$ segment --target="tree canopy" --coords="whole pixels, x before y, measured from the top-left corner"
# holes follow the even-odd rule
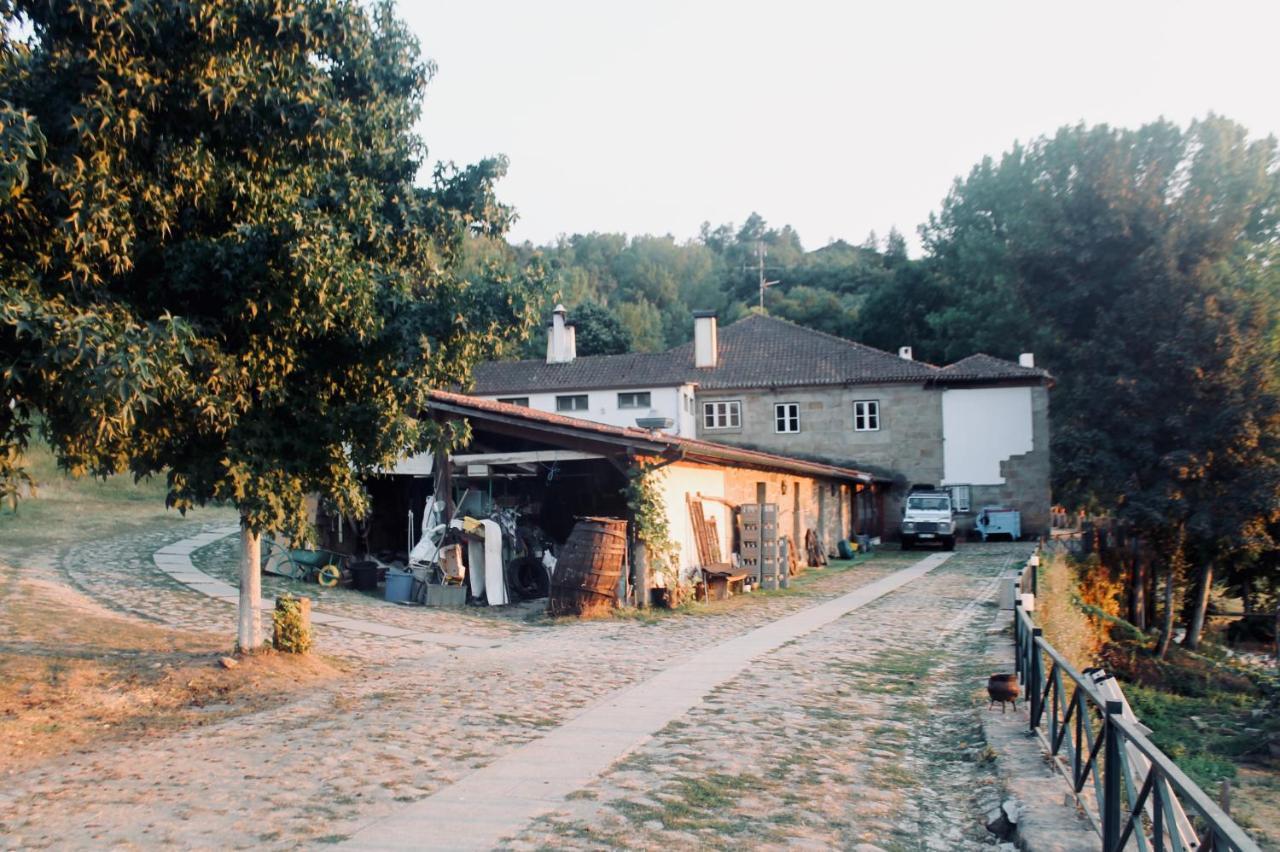
[[[413,130],[433,67],[421,59],[417,42],[384,2],[370,8],[348,0],[300,0],[286,4],[248,0],[195,4],[101,0],[11,0],[0,5],[0,246],[0,400],[0,479],[13,480],[34,427],[44,432],[61,463],[74,474],[167,473],[170,503],[180,509],[212,499],[234,501],[248,530],[307,534],[305,496],[320,491],[351,516],[365,513],[360,479],[411,451],[451,439],[419,416],[428,387],[468,383],[472,363],[497,354],[536,317],[533,289],[521,271],[483,262],[462,275],[462,251],[468,235],[501,236],[513,217],[492,189],[506,167],[500,158],[463,168],[439,164],[426,188],[414,184],[427,152]]]

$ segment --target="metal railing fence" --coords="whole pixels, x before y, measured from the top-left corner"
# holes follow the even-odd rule
[[[1102,696],[1094,679],[1076,670],[1044,637],[1023,604],[1022,593],[1038,590],[1039,551],[1026,562],[1014,589],[1014,637],[1017,675],[1028,700],[1031,731],[1041,739],[1058,769],[1069,781],[1082,807],[1101,835],[1103,852],[1135,848],[1143,852],[1233,850],[1260,852],[1258,845],[1201,789],[1146,737],[1134,721],[1123,717],[1124,703]]]

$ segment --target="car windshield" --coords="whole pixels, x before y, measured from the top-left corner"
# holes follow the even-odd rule
[[[908,502],[908,507],[911,509],[929,511],[945,511],[949,509],[949,498],[943,497],[911,497]]]

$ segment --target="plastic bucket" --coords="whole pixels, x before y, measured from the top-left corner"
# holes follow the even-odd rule
[[[378,583],[378,564],[369,560],[352,564],[350,570],[352,577],[352,587],[357,590],[364,591],[376,590]]]
[[[413,583],[413,573],[392,569],[387,572],[385,584],[385,600],[391,602],[408,602],[411,598]]]

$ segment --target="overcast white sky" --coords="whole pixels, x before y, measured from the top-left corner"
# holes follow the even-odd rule
[[[754,209],[774,225],[793,224],[808,249],[840,237],[855,242],[896,225],[916,245],[915,230],[937,207],[953,181],[985,156],[1079,120],[1133,126],[1163,116],[1182,123],[1212,111],[1231,117],[1259,136],[1280,133],[1280,66],[1276,50],[1280,2],[1034,2],[697,2],[628,2],[401,0],[399,8],[440,70],[429,88],[422,128],[433,158],[466,163],[501,152],[512,162],[499,196],[520,212],[511,238],[542,243],[573,232],[671,233],[681,240],[695,236],[702,221],[740,223]]]

